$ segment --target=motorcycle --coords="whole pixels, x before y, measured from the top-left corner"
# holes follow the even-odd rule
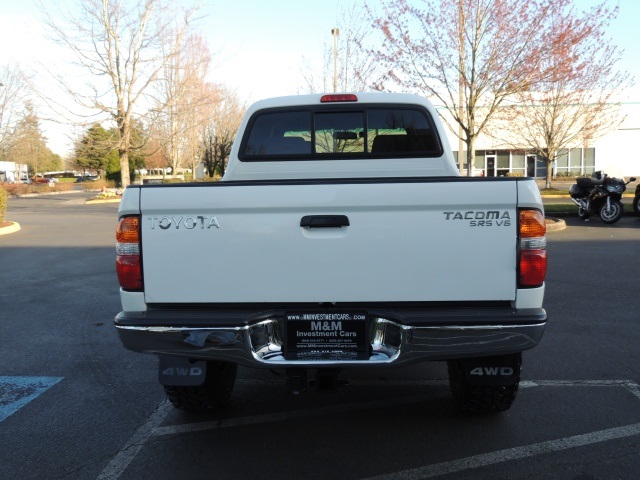
[[[576,184],[571,186],[569,193],[573,202],[578,206],[578,216],[582,219],[586,220],[592,215],[598,215],[604,224],[612,224],[620,220],[623,214],[623,205],[621,201],[622,195],[626,189],[626,185],[636,180],[634,176],[627,182],[622,179],[611,177],[600,171],[596,171],[590,178],[588,177],[576,178]]]
[[[638,216],[640,216],[640,185],[639,183],[636,187],[633,202],[633,207],[634,213]]]

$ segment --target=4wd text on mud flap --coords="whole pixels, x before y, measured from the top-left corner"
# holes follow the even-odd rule
[[[469,372],[470,375],[476,375],[480,376],[484,375],[493,376],[510,376],[514,374],[514,369],[511,367],[476,367]]]

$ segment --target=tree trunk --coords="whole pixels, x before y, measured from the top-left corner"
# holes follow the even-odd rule
[[[475,137],[470,135],[465,139],[465,141],[467,148],[466,156],[467,166],[467,176],[469,177],[473,175],[474,164],[475,160]]]
[[[129,186],[130,182],[129,159],[129,153],[127,148],[119,148],[119,154],[121,174],[121,185],[123,189]]]

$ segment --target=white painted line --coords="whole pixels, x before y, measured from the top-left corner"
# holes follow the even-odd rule
[[[317,415],[340,414],[370,408],[377,408],[421,402],[433,397],[433,395],[417,395],[408,397],[361,402],[347,405],[340,405],[220,420],[162,427],[159,427],[173,407],[168,401],[164,401],[145,423],[140,427],[99,475],[96,480],[117,480],[152,436],[158,436],[187,433],[271,422],[283,421]],[[533,456],[640,434],[640,423],[576,436],[493,452],[376,477],[366,480],[413,480],[432,477]],[[524,388],[541,387],[611,387],[620,386],[627,389],[640,400],[640,386],[632,380],[583,380],[573,381],[551,380],[539,380],[537,381],[521,381],[520,386]],[[447,380],[356,380],[349,383],[355,385],[421,385],[442,386],[449,385]],[[238,383],[281,383],[268,380],[238,379]]]
[[[637,383],[630,381],[626,385],[633,395],[635,395],[639,400],[640,398],[640,387]]]
[[[380,476],[372,477],[365,480],[415,480],[440,476],[505,462],[527,458],[546,453],[551,453],[611,440],[620,439],[640,435],[640,423],[603,430],[565,438],[482,454],[448,462],[444,462]]]
[[[144,424],[137,430],[120,451],[111,461],[100,474],[96,480],[114,480],[118,479],[145,444],[152,435],[153,430],[162,422],[173,407],[169,402],[165,400]]]
[[[640,386],[635,382],[631,380],[581,380],[573,381],[551,380],[541,380],[537,381],[520,381],[520,388],[543,387],[578,387],[582,386],[591,387],[607,387],[618,386],[623,387],[630,391],[634,396],[640,399]]]
[[[634,382],[630,380],[576,380],[572,381],[562,380],[539,380],[535,381],[520,381],[520,387],[525,388],[541,386],[542,387],[577,387],[581,386],[592,387],[610,387],[615,386],[628,387],[629,384],[633,384]]]
[[[346,405],[340,405],[301,410],[227,419],[207,422],[200,422],[162,427],[158,427],[153,430],[152,435],[158,436],[188,433],[264,423],[275,422],[318,415],[339,414],[369,408],[375,408],[414,403],[425,401],[429,398],[427,394],[393,399],[377,400]],[[630,385],[635,385],[637,391],[632,393],[640,398],[640,388],[633,382],[629,380],[584,380],[574,381],[552,380],[541,380],[539,381],[523,381],[519,384],[522,388],[543,387],[614,387],[619,386],[631,389]],[[380,384],[411,385],[420,385],[443,386],[449,385],[447,380],[424,380],[420,381],[404,380],[393,381],[382,380],[356,380],[349,383],[353,385],[376,385]],[[252,381],[240,381],[244,383],[261,383],[261,379]]]
[[[286,411],[277,413],[227,419],[223,420],[159,427],[155,428],[151,434],[158,436],[189,433],[255,424],[290,420],[293,419],[319,415],[339,414],[366,409],[394,406],[421,402],[425,402],[432,396],[428,395],[413,396],[391,399],[368,401],[370,402],[360,402],[347,405],[339,405],[292,411]]]

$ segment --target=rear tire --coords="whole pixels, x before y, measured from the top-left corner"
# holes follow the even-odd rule
[[[603,223],[607,224],[611,224],[615,223],[620,220],[623,214],[623,205],[620,201],[610,202],[610,208],[607,208],[607,203],[605,202],[600,208],[599,215]]]
[[[448,361],[449,384],[456,403],[462,412],[468,414],[482,414],[497,413],[505,411],[509,409],[513,403],[516,397],[519,385],[521,365],[521,354],[516,354],[513,366],[516,378],[515,382],[507,385],[471,385],[464,374],[464,361],[458,360]]]
[[[176,408],[187,411],[194,412],[203,412],[227,405],[234,386],[237,373],[237,365],[233,363],[218,361],[208,361],[205,380],[202,385],[196,386],[177,386],[165,385],[164,388],[168,399]]]
[[[640,216],[640,204],[639,206],[640,200],[640,195],[636,195],[634,198],[633,203],[632,202],[634,213],[638,216]]]
[[[578,217],[583,220],[586,220],[590,218],[591,214],[588,212],[582,207],[578,207]]]

